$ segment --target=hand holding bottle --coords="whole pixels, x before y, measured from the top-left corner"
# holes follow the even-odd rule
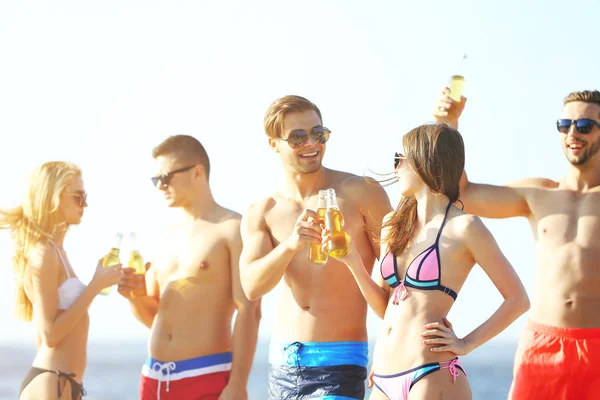
[[[145,278],[145,274],[137,273],[136,268],[127,267],[122,269],[122,274],[118,283],[118,291],[122,296],[128,300],[131,300],[135,297],[147,296]],[[148,271],[151,266],[150,261],[145,264],[144,270]]]
[[[120,281],[122,271],[122,267],[121,263],[108,267],[103,266],[104,257],[99,260],[99,261],[94,275],[89,285],[97,288],[99,292],[116,284]]]
[[[306,243],[314,243],[319,244],[321,240],[321,227],[319,223],[320,218],[318,214],[314,211],[307,209],[306,208],[298,218],[294,226],[291,234],[285,241],[290,248],[295,251],[299,251],[304,248]]]

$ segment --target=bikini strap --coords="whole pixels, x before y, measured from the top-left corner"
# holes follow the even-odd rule
[[[437,244],[441,235],[443,229],[445,225],[448,213],[452,204],[450,201],[445,212],[444,218],[442,223],[440,227],[436,238],[436,242],[435,243]]]
[[[71,278],[71,275],[67,266],[67,264],[57,245],[50,239],[49,238],[49,243],[54,247],[65,269],[68,278]]]

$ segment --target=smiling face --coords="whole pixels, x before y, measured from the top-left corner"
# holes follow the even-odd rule
[[[584,134],[578,132],[574,123],[566,133],[560,133],[563,149],[568,160],[573,166],[582,166],[587,164],[593,160],[598,159],[597,155],[600,150],[600,129],[597,125],[592,128],[591,132]],[[574,101],[566,104],[563,109],[561,118],[573,120],[586,119],[590,119],[600,123],[600,105],[581,101]]]
[[[278,153],[285,167],[299,174],[311,174],[316,172],[322,167],[322,161],[326,147],[326,143],[321,143],[315,139],[312,135],[308,134],[306,141],[296,148],[292,148],[288,142],[286,141],[293,132],[298,131],[310,132],[315,128],[320,128],[322,125],[321,119],[315,110],[305,110],[301,111],[287,113],[282,120],[281,138],[269,138],[269,142],[272,149]]]

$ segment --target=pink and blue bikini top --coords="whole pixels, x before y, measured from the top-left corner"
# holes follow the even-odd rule
[[[404,280],[399,279],[397,260],[393,254],[388,252],[381,262],[380,270],[383,278],[391,287],[396,289],[393,300],[394,304],[398,304],[398,299],[403,300],[409,295],[406,287],[409,287],[424,290],[440,290],[447,294],[456,300],[457,294],[455,291],[441,284],[441,266],[439,244],[439,240],[446,221],[446,219],[452,203],[449,203],[435,241],[433,244],[424,250],[416,257],[412,261],[406,271]]]

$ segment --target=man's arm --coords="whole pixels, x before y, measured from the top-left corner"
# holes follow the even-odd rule
[[[529,217],[531,212],[527,199],[527,191],[533,188],[539,188],[546,185],[548,180],[537,178],[528,178],[517,181],[504,186],[497,186],[493,185],[472,183],[468,181],[466,173],[463,173],[460,185],[460,199],[464,204],[466,212],[472,214],[482,217],[489,218]]]
[[[526,196],[528,188],[537,187],[544,184],[545,180],[537,179],[524,179],[505,186],[499,186],[473,183],[469,182],[466,173],[463,174],[460,184],[460,199],[464,204],[466,212],[486,218],[504,218],[521,216],[529,218],[530,210]],[[445,123],[457,129],[459,119],[464,109],[467,100],[464,96],[459,103],[448,96],[449,88],[443,88],[433,107],[433,116],[436,122]]]
[[[233,300],[237,310],[233,333],[233,360],[231,374],[229,382],[220,399],[239,398],[247,398],[247,390],[248,380],[254,357],[258,336],[259,321],[261,317],[260,300],[250,301],[246,298],[241,285],[239,269],[239,261],[242,248],[242,242],[240,234],[240,222],[236,219],[229,243],[230,255],[230,264]]]
[[[321,243],[321,228],[315,221],[319,221],[319,216],[314,211],[306,210],[299,217],[290,236],[274,248],[272,243],[270,234],[264,218],[262,206],[254,205],[248,209],[247,214],[242,218],[241,229],[241,235],[243,243],[243,247],[240,259],[240,267],[241,285],[248,299],[254,301],[271,291],[280,282],[287,267],[298,251],[302,249],[306,242]]]

